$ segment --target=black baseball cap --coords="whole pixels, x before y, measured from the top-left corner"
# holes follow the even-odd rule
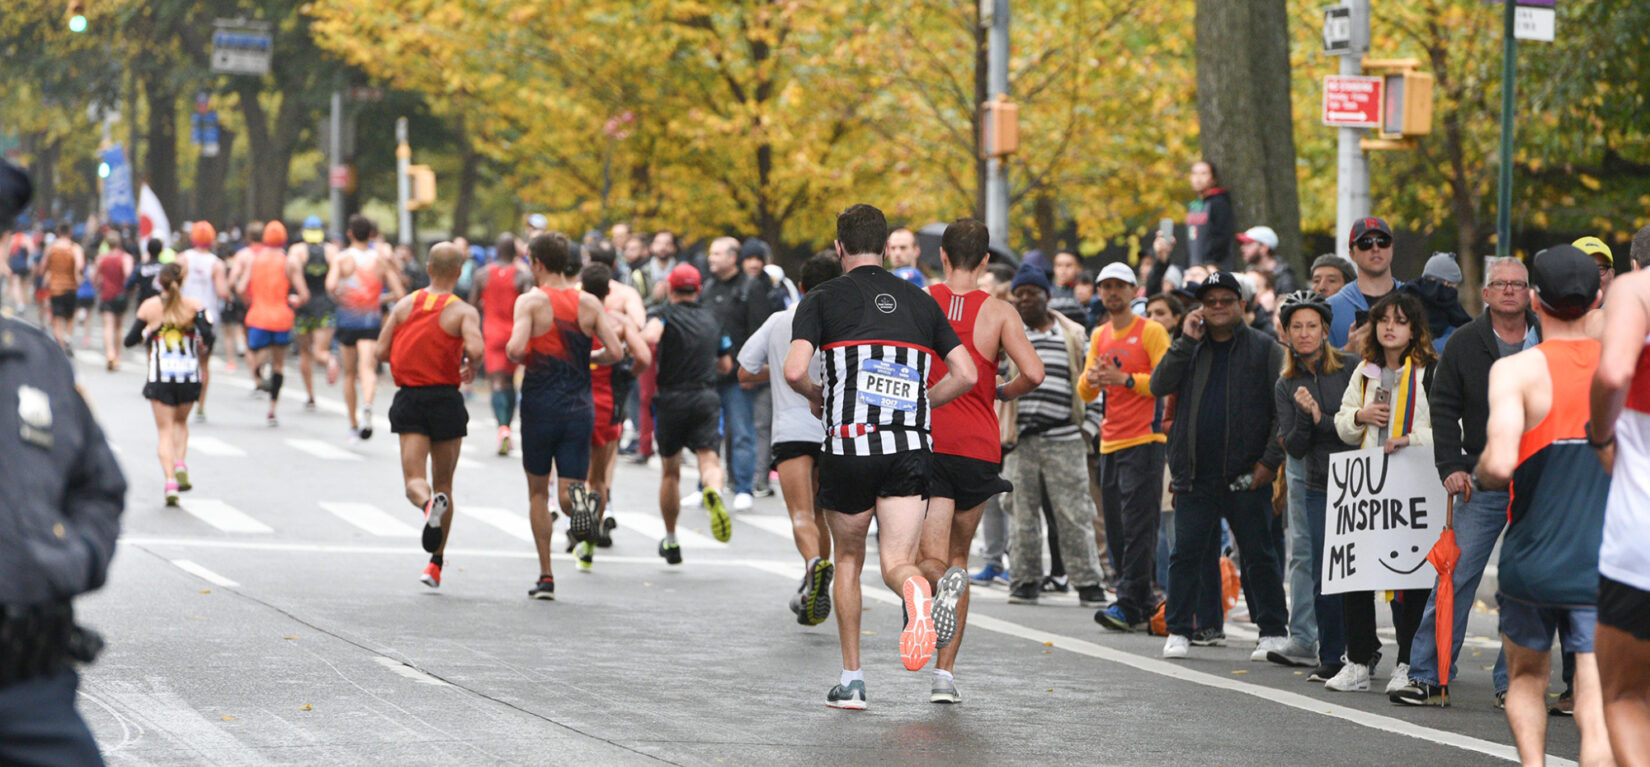
[[[1365,234],[1372,231],[1386,234],[1389,238],[1393,237],[1392,230],[1383,219],[1371,216],[1358,219],[1352,226],[1349,238],[1349,243],[1354,243]]]
[[[1243,296],[1243,290],[1242,286],[1234,274],[1224,271],[1215,271],[1195,289],[1195,295],[1200,302],[1210,290],[1221,288],[1228,289],[1234,293],[1241,301]]]
[[[1598,293],[1601,285],[1598,262],[1581,249],[1569,244],[1561,244],[1539,252],[1533,258],[1530,267],[1530,283],[1542,304],[1557,313],[1578,315],[1590,308]]]

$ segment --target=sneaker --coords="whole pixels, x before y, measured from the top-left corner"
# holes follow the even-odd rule
[[[809,561],[805,575],[803,589],[800,593],[802,597],[802,608],[799,613],[799,623],[806,625],[818,625],[826,620],[830,614],[831,606],[831,587],[834,575],[834,565],[829,561],[817,557]]]
[[[361,424],[359,431],[359,438],[364,441],[370,440],[373,432],[372,417],[372,412],[370,407],[363,409],[362,413]]]
[[[1334,677],[1325,682],[1326,689],[1339,692],[1362,691],[1369,691],[1370,681],[1369,665],[1347,662]]]
[[[751,494],[756,498],[767,498],[772,497],[776,494],[771,486],[756,487]]]
[[[900,636],[900,655],[905,668],[910,671],[917,671],[926,666],[935,651],[936,636],[932,614],[933,597],[927,580],[920,576],[912,576],[903,583],[901,589],[906,617],[905,624]]]
[[[1066,576],[1055,576],[1051,575],[1045,577],[1041,584],[1041,591],[1048,593],[1068,593],[1070,589],[1069,582]]]
[[[1548,708],[1549,715],[1554,716],[1574,716],[1574,695],[1572,689],[1567,689],[1560,694]]]
[[[1007,584],[1007,572],[1000,564],[992,562],[985,565],[978,571],[971,576],[971,581],[976,585],[984,587],[999,582]]]
[[[949,645],[954,638],[958,625],[957,611],[960,600],[966,594],[969,581],[967,571],[961,567],[950,567],[938,581],[932,605],[931,612],[936,638],[936,648],[943,648]]]
[[[658,554],[666,560],[669,565],[679,565],[682,561],[681,549],[679,543],[672,543],[665,540],[661,540],[658,550]]]
[[[1218,646],[1223,646],[1227,637],[1222,630],[1209,628],[1196,630],[1190,637],[1190,644],[1201,647]]]
[[[725,543],[731,539],[731,520],[720,495],[717,491],[711,488],[706,488],[702,493],[703,504],[709,513],[712,533],[717,541]]]
[[[509,426],[500,426],[498,430],[498,443],[497,454],[500,456],[509,456],[511,449],[511,432]]]
[[[576,557],[578,569],[582,572],[590,572],[592,568],[593,564],[594,542],[587,539],[579,544]]]
[[[1280,652],[1289,646],[1290,640],[1286,637],[1279,636],[1275,637],[1260,637],[1255,648],[1252,652],[1250,658],[1251,662],[1266,662],[1272,652]]]
[[[957,704],[961,702],[953,677],[935,674],[933,678],[930,697],[931,703],[942,704]]]
[[[546,576],[542,576],[528,592],[529,598],[544,600],[555,600],[554,591],[555,583],[553,577]]]
[[[1406,663],[1397,663],[1384,691],[1389,696],[1408,685],[1410,681],[1408,674],[1410,666]]]
[[[802,592],[798,591],[792,595],[789,601],[789,607],[793,614],[797,616],[798,623],[806,625],[802,610],[803,598]],[[807,576],[805,575],[804,581],[806,582]]]
[[[1317,665],[1312,672],[1307,677],[1305,681],[1319,683],[1324,683],[1335,677],[1341,670],[1345,664],[1341,663],[1326,663]]]
[[[361,440],[358,428],[352,428],[348,429],[346,440],[346,444],[350,446],[356,446]]]
[[[1143,631],[1149,628],[1149,622],[1142,618],[1129,616],[1124,609],[1121,604],[1114,603],[1109,607],[1094,612],[1094,620],[1103,627],[1111,630],[1128,633]]]
[[[423,584],[431,588],[439,588],[440,584],[442,566],[432,562],[426,564],[419,579]]]
[[[174,468],[174,476],[179,491],[184,492],[190,491],[192,487],[188,474],[187,466],[181,463],[177,463]]]
[[[426,521],[422,531],[422,545],[424,550],[429,553],[433,553],[439,548],[442,541],[442,533],[441,524],[446,512],[450,507],[450,500],[446,494],[437,492],[425,506]]]
[[[169,507],[175,507],[179,505],[179,487],[177,482],[174,481],[165,483],[165,505]]]
[[[224,365],[224,370],[227,372],[232,373],[236,371],[238,367],[234,359],[232,358],[226,361]]]
[[[1280,649],[1267,653],[1266,660],[1276,664],[1293,667],[1313,667],[1317,665],[1318,660],[1316,652],[1312,648],[1306,647],[1291,639]]]
[[[1160,656],[1165,659],[1182,659],[1187,657],[1189,653],[1190,639],[1184,636],[1171,634],[1167,638]]]
[[[204,407],[200,407],[195,414],[195,421],[198,423],[204,423],[208,419]]]
[[[310,399],[305,402],[304,408],[306,412],[313,412],[317,410],[317,405],[316,400]]]
[[[1505,703],[1507,692],[1503,690],[1495,692],[1494,694],[1493,707],[1500,710],[1505,710]]]
[[[1014,586],[1011,590],[1008,600],[1009,604],[1021,604],[1034,605],[1038,603],[1040,590],[1038,582],[1028,582]]]
[[[1442,687],[1411,678],[1407,684],[1395,690],[1389,691],[1388,696],[1390,701],[1395,704],[1415,706],[1437,706],[1442,707],[1448,705]]]
[[[733,502],[732,509],[739,512],[748,511],[753,507],[754,500],[751,493],[740,492],[736,494]]]
[[[272,412],[267,414],[265,422],[267,427],[275,427],[279,426],[277,417],[275,413]]]
[[[1107,604],[1107,596],[1103,586],[1096,584],[1089,586],[1081,586],[1077,588],[1080,604],[1084,607],[1101,607]]]
[[[596,546],[600,548],[609,548],[613,545],[611,534],[616,527],[616,520],[610,516],[603,519],[599,527],[599,531]]]
[[[596,512],[589,493],[583,483],[572,483],[567,490],[570,504],[568,533],[569,540],[581,542],[591,539],[596,523]]]
[[[852,710],[863,710],[867,707],[865,686],[863,680],[854,680],[845,687],[841,684],[834,686],[827,694],[827,706],[834,708]]]

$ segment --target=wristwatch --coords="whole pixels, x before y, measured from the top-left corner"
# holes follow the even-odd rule
[[[1135,378],[1133,374],[1129,374],[1126,379],[1125,388],[1134,389],[1136,384]]]
[[[1596,450],[1601,450],[1611,446],[1615,443],[1615,436],[1613,433],[1608,440],[1601,442],[1594,439],[1591,421],[1585,425],[1585,433],[1587,442],[1589,446]]]

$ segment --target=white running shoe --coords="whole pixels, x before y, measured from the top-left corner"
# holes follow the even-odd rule
[[[753,508],[754,500],[752,494],[748,493],[737,493],[733,501],[732,510],[738,512],[747,511]]]
[[[1330,690],[1344,692],[1369,690],[1370,682],[1369,667],[1363,664],[1347,662],[1337,674],[1325,683],[1325,687]]]
[[[1251,662],[1266,662],[1270,652],[1281,652],[1289,646],[1289,639],[1285,637],[1262,637],[1258,641],[1256,646],[1250,657]]]
[[[1389,696],[1398,690],[1402,689],[1408,685],[1410,681],[1408,674],[1410,666],[1406,663],[1397,663],[1393,672],[1385,689],[1385,691]]]
[[[1169,635],[1162,650],[1161,657],[1165,659],[1181,659],[1188,657],[1190,642],[1189,638],[1181,635]]]

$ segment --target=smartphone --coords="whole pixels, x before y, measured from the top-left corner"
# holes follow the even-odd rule
[[[1169,218],[1161,218],[1159,223],[1158,234],[1159,238],[1165,240],[1169,240],[1173,238],[1174,226],[1174,221]]]
[[[1353,327],[1360,326],[1367,323],[1369,318],[1369,311],[1360,310],[1355,312]]]
[[[1385,404],[1389,403],[1391,396],[1391,390],[1384,388],[1378,388],[1373,401],[1377,404]]]

